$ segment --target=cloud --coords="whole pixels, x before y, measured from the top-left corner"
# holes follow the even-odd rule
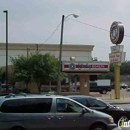
[[[126,0],[116,0],[116,2],[115,7],[117,12],[123,12],[125,9],[127,3]]]
[[[1,9],[0,18],[1,16],[0,23],[0,42],[5,41],[5,15],[3,14],[3,10],[8,9],[9,11],[9,42],[22,42],[43,43],[52,33],[56,28],[61,21],[62,14],[66,16],[70,14],[75,13],[79,15],[78,19],[74,19],[71,15],[69,18],[103,28],[109,30],[110,26],[111,26],[112,22],[117,20],[122,22],[125,27],[125,34],[130,35],[130,27],[129,23],[130,19],[129,16],[130,8],[129,10],[130,0],[99,0],[93,0],[89,1],[83,0],[40,0],[0,0],[0,11]],[[82,43],[84,44],[95,45],[93,54],[100,59],[106,60],[104,59],[108,57],[109,50],[112,45],[109,38],[109,32],[107,32],[88,26],[68,19],[65,23],[64,28],[64,42],[77,44]],[[60,25],[55,34],[45,43],[60,43],[60,32],[61,27]],[[130,55],[128,48],[130,48],[129,42],[129,38],[125,37],[122,44],[126,45],[125,46],[125,51],[127,51],[127,55]],[[104,51],[104,54],[101,53]]]

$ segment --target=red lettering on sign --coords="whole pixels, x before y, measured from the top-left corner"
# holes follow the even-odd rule
[[[108,68],[108,65],[90,65],[90,68]]]
[[[64,65],[64,68],[69,68],[69,65]]]

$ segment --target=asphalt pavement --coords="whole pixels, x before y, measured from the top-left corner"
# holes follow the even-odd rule
[[[120,99],[115,99],[114,96],[115,98],[115,93],[113,89],[112,91],[107,93],[108,94],[101,94],[103,95],[96,93],[91,93],[90,91],[90,94],[95,96],[96,97],[102,99],[100,100],[104,100],[104,101],[109,103],[113,105],[115,104],[116,105],[130,106],[129,103],[130,105],[130,91],[127,91],[127,89],[121,89],[120,92]]]
[[[122,108],[130,108],[130,104],[111,104]]]

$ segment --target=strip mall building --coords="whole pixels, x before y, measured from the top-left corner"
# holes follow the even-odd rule
[[[68,73],[69,77],[71,77],[71,75],[75,75],[80,77],[80,90],[78,94],[83,94],[88,95],[89,93],[89,82],[91,77],[94,77],[91,75],[98,75],[102,73],[105,73],[109,71],[109,62],[102,62],[92,61],[92,53],[94,46],[92,45],[77,45],[67,44],[63,44],[62,51],[62,69],[61,71]],[[58,58],[59,56],[59,48],[60,48],[58,44],[42,44],[44,45],[39,44],[39,45],[28,43],[9,43],[8,50],[8,65],[11,65],[11,63],[9,59],[9,57],[17,57],[21,55],[26,56],[33,52],[37,51],[37,49],[43,54],[47,53],[51,53],[52,54],[56,57]],[[6,65],[6,44],[4,43],[0,43],[0,67],[2,67]],[[85,83],[86,81],[86,85],[85,85]]]

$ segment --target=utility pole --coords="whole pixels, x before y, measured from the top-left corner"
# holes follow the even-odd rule
[[[38,52],[38,44],[36,44],[37,50],[37,54]]]
[[[29,55],[29,47],[27,47],[27,58]]]
[[[6,92],[8,92],[8,11],[6,10],[2,12],[6,14]]]
[[[65,17],[63,14],[62,17],[61,31],[60,44],[59,56],[59,60],[58,71],[58,79],[57,90],[57,94],[59,94],[61,90],[61,82],[60,78],[61,72],[62,58],[62,51],[63,39],[63,35],[64,23],[65,19],[69,17],[71,15],[73,15],[74,18],[77,18],[79,16],[75,14],[71,14]]]
[[[62,56],[62,50],[63,38],[63,34],[64,20],[64,15],[62,15],[62,21],[61,28],[61,32],[60,45],[59,59],[58,73],[58,80],[57,93],[59,95],[61,88],[61,83],[60,79],[61,71],[61,62],[62,58],[61,60]]]

